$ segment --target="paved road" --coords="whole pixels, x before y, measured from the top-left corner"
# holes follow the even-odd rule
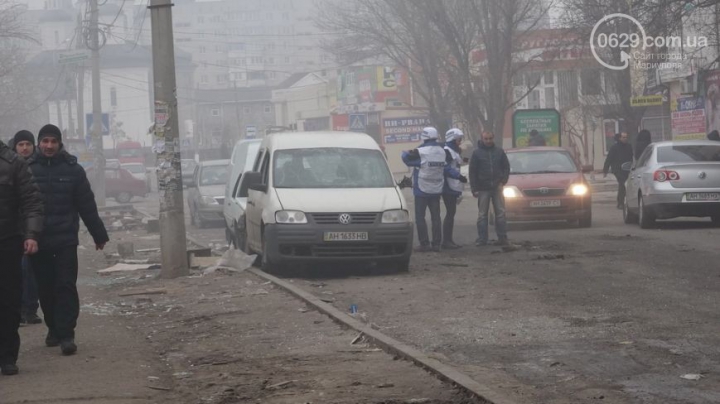
[[[363,270],[353,274],[335,267],[314,270],[314,279],[295,281],[320,297],[333,296],[339,309],[358,304],[362,316],[388,334],[462,368],[490,386],[523,402],[562,403],[677,403],[720,403],[720,337],[717,331],[720,296],[720,274],[717,267],[719,230],[707,220],[674,221],[662,223],[653,231],[623,224],[612,193],[600,193],[595,196],[593,228],[580,229],[562,225],[512,226],[510,236],[521,248],[517,251],[505,253],[493,247],[477,248],[469,246],[457,253],[414,255],[410,275],[366,275]],[[460,205],[456,241],[470,246],[474,239],[476,210],[470,198]],[[222,229],[197,230],[189,226],[189,232],[210,242],[225,238]],[[703,374],[701,381],[680,378],[687,374]]]

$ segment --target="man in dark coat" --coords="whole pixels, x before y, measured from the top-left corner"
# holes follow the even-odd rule
[[[79,298],[76,285],[78,270],[77,248],[79,243],[79,218],[81,218],[94,240],[97,250],[102,250],[109,239],[107,232],[99,215],[94,195],[83,167],[78,164],[76,158],[63,149],[61,131],[54,125],[45,125],[38,134],[39,151],[30,159],[30,166],[46,202],[45,211],[45,230],[39,241],[40,253],[32,257],[31,264],[36,274],[42,310],[48,331],[45,343],[49,348],[60,345],[63,355],[72,355],[78,350],[74,340],[79,310]]]
[[[4,143],[0,142],[0,258],[0,330],[0,372],[4,375],[13,375],[18,373],[17,361],[20,347],[20,337],[18,332],[21,316],[22,286],[22,254],[28,255],[36,253],[38,249],[37,241],[41,234],[43,223],[43,203],[41,195],[25,160],[19,157]]]
[[[630,173],[622,169],[623,164],[630,162],[631,164],[634,158],[632,146],[628,142],[628,133],[621,133],[618,142],[611,146],[606,159],[603,170],[604,178],[607,177],[608,171],[611,169],[618,183],[617,204],[617,209],[622,209],[624,203],[626,192],[626,182]]]

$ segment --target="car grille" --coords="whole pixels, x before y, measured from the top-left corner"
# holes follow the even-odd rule
[[[331,224],[340,224],[339,217],[344,213],[313,213],[309,215],[316,224],[326,225]],[[348,213],[351,217],[351,222],[347,224],[372,224],[376,223],[379,213]]]
[[[566,189],[546,188],[542,188],[538,189],[529,189],[523,190],[524,195],[528,197],[556,197],[565,195],[567,191]]]
[[[280,253],[285,256],[308,257],[335,258],[345,258],[378,257],[398,255],[404,254],[408,246],[403,243],[374,244],[360,243],[339,243],[337,244],[295,245],[280,245]]]

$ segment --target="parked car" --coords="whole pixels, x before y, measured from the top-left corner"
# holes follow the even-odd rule
[[[254,164],[260,149],[261,139],[239,140],[235,146],[230,161],[230,178],[226,186],[225,193],[225,204],[223,208],[223,212],[225,220],[226,236],[228,243],[238,248],[244,244],[244,240],[238,240],[237,236],[244,233],[237,228],[244,226],[244,220],[247,198],[240,198],[237,196],[241,179],[243,173],[252,170]]]
[[[229,174],[229,160],[213,160],[202,162],[196,166],[193,176],[193,181],[188,192],[188,202],[191,219],[191,223],[195,226],[201,228],[210,223],[223,221],[224,193]]]
[[[136,178],[144,182],[149,189],[150,184],[148,175],[146,167],[141,163],[126,163],[121,165],[121,169],[122,168],[128,171]]]
[[[119,203],[130,203],[133,197],[145,197],[148,192],[147,183],[138,179],[126,169],[119,167],[108,166],[105,170],[105,191],[106,197],[113,198]],[[87,170],[87,177],[92,178],[94,168],[90,166]]]
[[[589,185],[584,176],[583,171],[590,172],[591,168],[582,169],[566,149],[555,147],[534,147],[506,150],[511,170],[509,180],[503,190],[506,203],[506,215],[508,222],[549,221],[569,221],[578,223],[580,227],[590,227],[592,223],[592,197]]]
[[[194,173],[197,163],[192,159],[182,159],[181,161],[182,181],[184,186],[188,187],[193,184],[193,177]]]
[[[388,164],[377,143],[367,134],[340,132],[305,132],[301,133],[277,133],[266,137],[262,142],[260,152],[252,171],[243,174],[239,188],[239,197],[247,197],[246,223],[241,238],[245,240],[245,252],[260,254],[263,270],[281,272],[289,264],[327,262],[342,262],[346,263],[373,262],[388,264],[400,271],[408,271],[413,242],[413,227],[406,203],[391,174]]]
[[[668,219],[680,217],[710,217],[713,223],[720,224],[720,146],[718,142],[702,140],[696,141],[663,142],[650,144],[634,164],[626,164],[623,168],[631,172],[626,184],[627,192],[623,209],[624,222],[629,224],[638,223],[641,228],[651,228],[658,219]]]

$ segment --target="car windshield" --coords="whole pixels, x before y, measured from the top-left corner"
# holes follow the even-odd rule
[[[531,152],[516,152],[508,153],[508,158],[510,163],[511,173],[515,175],[525,174],[562,173],[573,173],[578,172],[577,166],[567,152],[559,151],[535,151]]]
[[[228,166],[207,166],[202,168],[200,180],[200,186],[221,185],[225,185],[228,180]]]
[[[664,146],[658,147],[657,159],[659,163],[676,163],[709,162],[720,162],[720,145],[716,146],[698,145],[675,145],[673,146]]]
[[[382,153],[378,150],[343,148],[316,148],[308,149],[281,150],[274,153],[274,184],[276,188],[383,188],[394,187],[394,183]]]
[[[123,165],[122,168],[123,168],[130,172],[134,174],[141,174],[145,173],[145,167],[142,165]]]

